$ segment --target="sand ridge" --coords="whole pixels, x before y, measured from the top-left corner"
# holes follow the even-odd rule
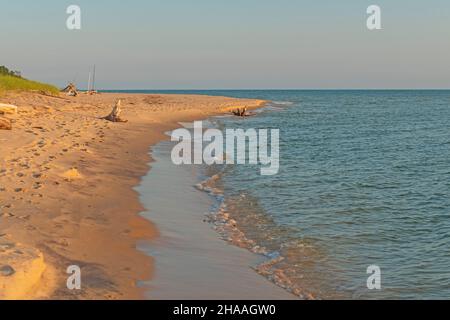
[[[13,131],[0,131],[0,269],[4,268],[4,275],[0,274],[0,285],[14,287],[14,293],[1,298],[45,299],[141,299],[143,290],[136,285],[137,281],[152,278],[152,259],[136,250],[136,241],[157,236],[158,232],[152,224],[138,215],[144,210],[133,187],[139,184],[141,177],[149,170],[149,146],[167,138],[163,132],[179,126],[178,122],[199,119],[225,112],[237,106],[258,107],[265,101],[189,95],[102,94],[90,96],[82,94],[77,97],[52,97],[36,93],[11,93],[0,98],[0,102],[18,106],[18,113],[5,115],[13,121]],[[79,265],[82,271],[82,291],[71,291],[66,288],[66,268],[71,265]],[[129,123],[112,123],[99,118],[108,114],[118,97],[122,99],[123,116]],[[17,285],[18,275],[28,274],[30,285]],[[19,248],[17,254],[10,254],[13,247]],[[23,264],[17,256],[22,254]]]

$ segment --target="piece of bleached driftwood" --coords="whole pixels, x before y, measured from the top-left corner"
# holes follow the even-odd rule
[[[12,128],[11,120],[10,120],[6,118],[0,117],[0,130],[11,130]]]
[[[103,119],[113,122],[127,122],[128,120],[121,119],[120,117],[121,111],[122,113],[121,106],[121,101],[119,98],[116,103],[111,112],[108,116],[104,117]]]
[[[77,88],[76,88],[75,84],[71,83],[69,83],[68,86],[61,90],[61,92],[65,92],[67,96],[72,96],[76,97],[78,94]]]
[[[0,103],[0,113],[7,114],[17,114],[17,106],[9,104],[4,104]]]
[[[236,110],[232,111],[232,112],[235,116],[244,117],[248,116],[247,111],[247,107],[244,107],[242,110],[242,112],[240,108],[239,108]]]

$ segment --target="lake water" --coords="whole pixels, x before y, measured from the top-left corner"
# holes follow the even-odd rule
[[[205,168],[204,176],[215,177],[202,185],[208,190],[213,190],[218,202],[211,219],[222,236],[238,245],[266,255],[266,263],[256,267],[258,272],[294,292],[319,298],[392,299],[435,299],[450,298],[450,91],[187,91],[170,91],[166,93],[190,93],[266,99],[274,102],[256,116],[247,118],[219,117],[213,120],[213,125],[222,128],[280,128],[280,173],[274,176],[261,176],[257,167],[242,165]],[[381,267],[382,290],[368,290],[366,283],[368,276],[367,269],[371,264]]]

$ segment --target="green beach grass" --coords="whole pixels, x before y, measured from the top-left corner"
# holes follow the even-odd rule
[[[0,74],[0,95],[8,91],[33,91],[42,92],[46,94],[57,95],[60,90],[55,86],[34,81],[28,80],[24,78],[19,77],[10,75]]]

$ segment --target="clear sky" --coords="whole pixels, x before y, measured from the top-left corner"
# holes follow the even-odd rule
[[[0,0],[0,63],[21,71],[26,77],[62,85],[75,79],[79,87],[86,87],[90,65],[97,64],[97,86],[104,89],[178,89],[325,88],[450,88],[450,1],[446,0],[313,0],[93,0],[14,0]],[[66,27],[66,8],[73,3],[82,8],[82,31],[69,31]],[[366,28],[366,8],[373,3],[382,8],[382,30],[370,31]]]

